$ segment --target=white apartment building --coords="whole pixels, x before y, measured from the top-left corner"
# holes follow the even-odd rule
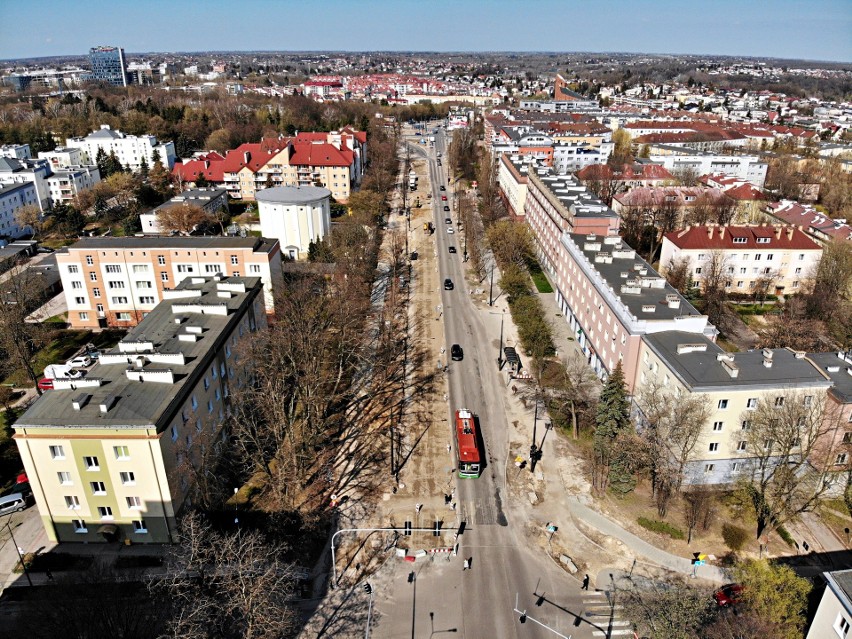
[[[19,227],[15,217],[18,210],[24,206],[29,205],[38,206],[39,202],[34,183],[24,183],[5,185],[0,184],[0,235],[9,238],[18,238],[32,230],[28,227]]]
[[[633,393],[639,428],[642,424],[641,399],[643,387],[654,382],[678,396],[688,393],[701,395],[709,404],[711,411],[685,470],[686,484],[727,485],[750,473],[750,461],[756,456],[749,450],[748,431],[751,425],[749,416],[761,402],[769,401],[780,407],[794,396],[822,407],[833,382],[819,370],[805,354],[786,349],[768,349],[734,353],[728,353],[701,334],[678,331],[668,331],[644,335],[641,343],[638,375]]]
[[[0,147],[0,157],[4,157],[22,160],[23,159],[32,159],[31,150],[29,144],[5,144]]]
[[[70,202],[78,193],[90,189],[101,180],[98,166],[77,166],[79,167],[58,168],[54,170],[52,175],[47,180],[48,190],[52,205],[61,202]]]
[[[589,166],[606,164],[614,148],[614,144],[609,141],[596,146],[554,143],[553,148],[553,166],[555,171],[561,174],[577,172]]]
[[[48,161],[54,170],[65,168],[84,166],[84,159],[87,155],[81,148],[57,147],[52,151],[40,152],[38,158]]]
[[[814,617],[810,625],[805,639],[849,639],[852,635],[852,570],[841,570],[821,573],[826,585]]]
[[[524,214],[524,210],[527,194],[527,177],[530,166],[518,156],[511,156],[507,154],[501,154],[497,177],[501,197],[508,213],[515,219],[522,218]]]
[[[48,183],[48,178],[51,174],[51,169],[48,163],[42,160],[22,160],[6,157],[0,157],[0,184],[6,185],[28,183],[33,183],[37,194],[39,207],[43,212],[51,207]]]
[[[768,165],[755,155],[736,155],[708,152],[689,149],[663,144],[648,144],[649,152],[648,161],[664,166],[670,172],[675,173],[686,170],[692,171],[699,175],[718,173],[746,180],[759,188],[763,188],[765,182]]]
[[[85,238],[55,253],[68,309],[68,320],[73,328],[93,328],[110,326],[133,327],[143,320],[165,297],[166,293],[188,277],[222,275],[238,277],[259,277],[264,285],[264,296],[267,312],[273,312],[273,291],[279,288],[282,280],[280,245],[277,239],[216,237],[98,237]]]
[[[822,248],[799,227],[780,225],[769,226],[765,225],[725,226],[708,225],[691,227],[664,235],[660,263],[664,269],[674,260],[688,259],[693,280],[702,287],[708,266],[715,252],[721,256],[726,279],[725,285],[728,292],[753,293],[766,285],[766,294],[787,295],[801,291],[806,280],[813,276],[822,255]]]
[[[112,130],[109,125],[101,125],[100,129],[83,138],[67,138],[65,147],[78,148],[84,153],[83,164],[95,164],[98,150],[102,148],[108,156],[113,151],[122,165],[136,171],[140,169],[143,157],[149,168],[153,167],[155,151],[159,153],[160,161],[170,169],[174,167],[176,156],[173,142],[158,143],[157,139],[154,135],[135,136]]]

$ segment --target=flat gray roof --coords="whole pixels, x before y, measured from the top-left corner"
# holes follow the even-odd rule
[[[246,237],[194,236],[190,237],[100,237],[82,238],[62,251],[77,250],[137,249],[153,250],[161,249],[165,250],[251,248],[256,252],[270,252],[278,243],[277,239]]]
[[[586,257],[594,268],[612,289],[614,293],[628,308],[631,314],[640,320],[670,320],[676,317],[702,315],[658,273],[630,247],[617,237],[619,244],[605,244],[603,235],[589,236],[582,234],[566,234]],[[637,277],[663,283],[660,288],[640,286],[638,293],[621,293],[621,288]],[[599,253],[609,253],[612,257],[611,263],[596,262],[596,258]],[[670,308],[666,299],[668,295],[677,295],[679,302],[677,307]],[[633,257],[616,257],[615,251],[625,251]],[[596,244],[600,244],[600,249],[592,248]],[[654,311],[644,310],[652,306]]]
[[[824,573],[826,580],[831,586],[844,608],[848,611],[852,608],[852,570],[842,570]]]
[[[20,183],[16,183],[7,185],[0,184],[0,197],[14,191],[26,189],[30,188],[35,190],[35,184],[32,182],[24,182]]]
[[[260,202],[295,204],[311,202],[331,196],[331,191],[322,187],[310,186],[299,186],[295,187],[285,186],[267,188],[256,192],[255,199]]]
[[[775,388],[786,385],[793,386],[801,385],[830,387],[831,383],[807,357],[797,357],[794,351],[786,349],[772,349],[772,367],[765,367],[763,352],[758,350],[730,354],[739,372],[737,377],[731,377],[717,356],[726,352],[702,335],[677,331],[666,331],[642,336],[648,345],[680,378],[691,390],[715,390],[722,387],[734,387]],[[678,354],[678,346],[687,345],[703,345],[705,350],[695,350]]]
[[[831,392],[843,402],[852,402],[852,357],[852,352],[841,353],[835,352],[827,352],[825,353],[812,353],[807,356],[820,368],[820,370],[834,382]]]
[[[185,404],[188,394],[196,385],[243,315],[244,311],[262,291],[261,279],[256,277],[222,277],[220,283],[211,278],[190,277],[183,280],[174,290],[198,290],[201,297],[166,299],[160,302],[121,342],[152,342],[156,353],[184,355],[184,364],[147,362],[141,370],[151,372],[171,369],[174,375],[173,383],[132,380],[124,372],[133,366],[127,363],[96,363],[85,378],[102,378],[101,386],[80,386],[73,390],[56,389],[45,392],[16,423],[17,428],[35,427],[128,428],[157,428],[158,432],[165,430]],[[174,305],[227,305],[227,315],[222,315],[176,310]],[[233,292],[230,298],[218,297],[220,284],[245,284],[245,292]],[[188,332],[186,327],[197,327],[202,333],[197,341],[180,341],[177,336]],[[79,410],[72,409],[72,400],[82,394],[90,395],[88,403]],[[100,411],[100,404],[109,396],[117,398],[111,409],[105,413]],[[101,356],[121,353],[117,347]],[[181,324],[175,323],[177,315],[186,319]]]
[[[550,167],[543,168],[538,167],[530,170],[529,174],[535,176],[540,182],[574,216],[578,218],[619,218],[618,214],[606,205],[592,193],[572,174],[557,175]]]

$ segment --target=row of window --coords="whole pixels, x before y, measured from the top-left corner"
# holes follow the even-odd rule
[[[835,465],[846,465],[849,456],[845,453],[841,453],[836,456],[835,461]],[[745,462],[731,462],[731,470],[734,474],[745,469]],[[704,473],[711,473],[715,471],[715,463],[705,463],[704,468]]]
[[[121,461],[126,461],[130,459],[129,446],[113,446],[113,452],[116,460]],[[52,459],[57,460],[65,460],[65,455],[64,446],[60,445],[49,445],[49,451]],[[100,470],[99,460],[97,456],[86,456],[83,458],[86,469],[94,471]]]
[[[710,259],[710,254],[700,253],[696,256],[698,261],[705,261]],[[732,261],[738,261],[738,254],[731,254],[727,257]],[[772,261],[774,258],[774,253],[769,253],[765,255],[767,261]],[[754,257],[754,261],[760,261],[763,254],[757,252]],[[741,256],[744,261],[748,261],[750,258],[750,254],[746,253]],[[804,261],[805,257],[805,254],[798,254],[796,258],[800,261]],[[734,243],[738,243],[737,240],[742,238],[734,238]],[[762,243],[759,240],[764,238],[758,238],[758,243]]]
[[[759,399],[757,398],[749,398],[746,405],[747,409],[755,409],[758,407]],[[717,405],[718,410],[724,410],[728,408],[729,400],[727,399],[719,399]],[[774,400],[774,406],[779,408],[784,406],[785,400],[785,396],[777,396]],[[803,398],[803,405],[809,408],[812,404],[813,400],[813,395],[808,395]]]
[[[134,528],[134,533],[141,534],[146,534],[148,531],[144,518],[139,520],[133,520],[132,524]],[[75,533],[87,533],[88,531],[87,525],[85,521],[80,519],[73,519],[72,523]],[[112,519],[112,511],[110,507],[99,507],[99,512],[102,520],[108,520]]]

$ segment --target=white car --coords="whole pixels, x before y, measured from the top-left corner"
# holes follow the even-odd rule
[[[451,227],[447,227],[447,230],[448,234],[452,234],[454,233],[454,229]]]
[[[68,360],[65,365],[75,368],[84,368],[89,366],[93,363],[90,357],[86,355],[81,355]]]

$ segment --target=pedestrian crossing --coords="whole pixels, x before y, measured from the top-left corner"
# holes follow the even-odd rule
[[[602,591],[583,592],[583,606],[584,620],[593,626],[592,636],[609,639],[630,638],[634,636],[632,625],[630,621],[621,618],[624,607],[616,602],[614,606],[607,593]]]

